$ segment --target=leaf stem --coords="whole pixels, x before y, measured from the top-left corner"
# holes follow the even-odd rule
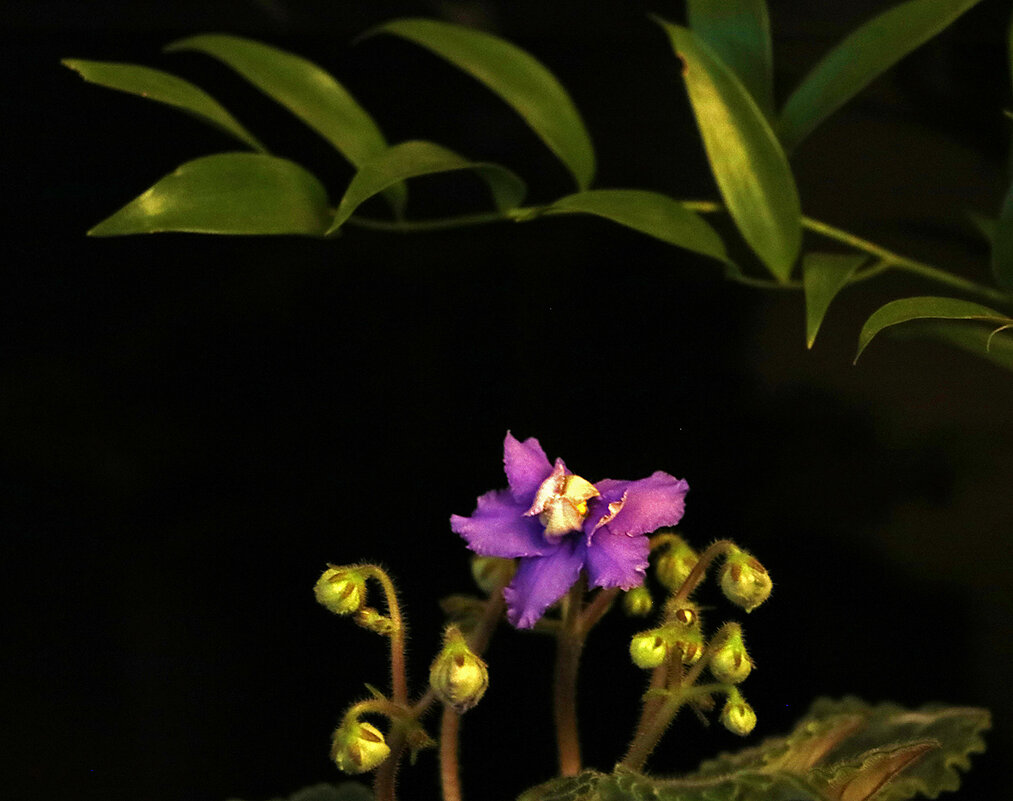
[[[443,801],[462,801],[459,759],[459,747],[460,717],[451,706],[444,703],[441,724],[439,753],[440,779]]]
[[[584,593],[584,581],[582,577],[571,588],[564,600],[563,624],[557,635],[556,660],[554,674],[554,716],[560,772],[560,776],[574,776],[581,770],[580,744],[577,725],[576,682],[581,654],[585,638],[581,625],[581,609]]]

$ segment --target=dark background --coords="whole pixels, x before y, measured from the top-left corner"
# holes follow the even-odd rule
[[[997,717],[988,755],[978,756],[960,797],[994,799],[1010,751],[1013,486],[1013,376],[974,358],[925,341],[878,340],[855,368],[850,364],[861,320],[889,298],[941,289],[901,277],[847,291],[831,311],[813,352],[804,350],[802,299],[727,285],[713,264],[600,221],[576,218],[407,237],[350,230],[336,241],[166,236],[87,240],[84,231],[189,158],[236,148],[227,137],[167,108],[82,83],[59,58],[134,61],[172,70],[206,87],[274,151],[315,170],[337,199],[352,172],[315,135],[219,65],[197,55],[161,55],[162,44],[197,31],[249,34],[308,57],[332,71],[376,117],[391,141],[428,137],[473,158],[501,161],[528,179],[534,203],[572,191],[565,172],[500,101],[429,54],[393,39],[351,43],[368,26],[405,13],[473,20],[533,51],[570,88],[600,155],[597,185],[652,188],[685,198],[714,196],[671,49],[645,12],[680,18],[679,2],[434,3],[284,0],[155,3],[30,1],[5,4],[4,245],[0,382],[0,504],[6,548],[6,796],[19,799],[259,800],[339,776],[327,759],[329,732],[365,682],[385,683],[384,643],[315,606],[310,588],[327,561],[381,560],[398,580],[412,626],[411,667],[418,683],[438,644],[440,596],[470,590],[467,553],[446,524],[451,512],[469,514],[479,493],[504,483],[500,464],[503,432],[533,437],[587,478],[636,478],[662,468],[691,482],[684,532],[696,544],[729,535],[756,553],[776,578],[773,599],[744,622],[758,669],[743,688],[761,718],[751,741],[786,730],[818,694],[990,706]],[[1004,192],[1008,105],[1007,3],[986,1],[820,128],[793,158],[806,213],[982,281],[988,256],[963,216],[968,209],[994,214]],[[507,799],[555,769],[549,706],[550,642],[502,629],[489,652],[493,681],[486,700],[465,719],[465,792],[471,799]],[[606,769],[623,752],[644,678],[626,661],[627,636],[643,624],[615,617],[589,645],[581,702],[588,763]],[[826,48],[885,2],[773,2],[779,99]],[[717,725],[705,731],[688,715],[659,749],[654,768],[673,771],[741,743]],[[413,186],[414,216],[465,211],[486,200],[462,177]],[[435,758],[430,753],[401,775],[403,798],[435,798]],[[712,592],[714,624],[735,612]]]

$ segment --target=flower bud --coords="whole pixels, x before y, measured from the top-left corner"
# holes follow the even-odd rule
[[[357,624],[362,627],[384,636],[391,636],[395,630],[394,622],[388,617],[381,614],[375,609],[371,607],[362,607],[355,615],[354,619]]]
[[[706,647],[702,635],[698,629],[692,629],[681,627],[677,627],[672,629],[671,640],[671,647],[679,651],[683,664],[688,665],[695,664],[701,657]]]
[[[330,566],[321,576],[316,583],[314,590],[317,601],[333,613],[340,615],[354,614],[362,608],[366,597],[366,579],[361,573],[352,568]]]
[[[639,667],[643,669],[654,669],[664,663],[669,654],[669,646],[662,631],[657,629],[637,633],[632,639],[629,650],[632,661]]]
[[[716,680],[724,684],[737,684],[743,681],[749,674],[753,666],[752,661],[747,652],[744,644],[741,629],[736,625],[732,625],[729,634],[714,652],[709,663],[709,669]]]
[[[746,702],[737,689],[733,688],[729,694],[725,705],[721,713],[720,719],[722,723],[730,732],[742,736],[748,735],[753,729],[757,721],[755,712],[750,705]]]
[[[644,617],[650,614],[653,607],[653,601],[649,590],[643,586],[638,586],[626,592],[623,597],[623,608],[627,615],[638,617]]]
[[[486,595],[490,595],[499,587],[510,581],[516,571],[516,562],[512,559],[483,556],[474,556],[471,561],[471,570],[473,578],[478,586]]]
[[[684,628],[699,628],[700,624],[700,618],[697,605],[690,601],[686,601],[676,604],[670,600],[665,607],[665,616],[667,621]]]
[[[390,754],[390,749],[386,743],[383,734],[370,723],[353,720],[347,720],[334,733],[331,754],[339,769],[346,773],[355,774],[366,772],[378,767]]]
[[[725,595],[729,600],[750,612],[769,597],[772,587],[772,582],[766,570],[758,560],[748,553],[736,548],[727,557],[720,573],[720,585]]]
[[[698,554],[680,537],[673,535],[674,539],[662,550],[655,563],[655,574],[657,579],[669,592],[674,593],[678,591],[698,561]]]
[[[488,672],[485,662],[470,649],[460,629],[452,625],[446,630],[443,648],[432,664],[430,671],[430,685],[442,702],[450,706],[459,714],[463,713],[476,705],[485,693],[489,683]]]

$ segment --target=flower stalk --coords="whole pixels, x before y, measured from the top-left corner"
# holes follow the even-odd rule
[[[554,678],[554,711],[560,776],[574,776],[581,770],[581,759],[577,721],[577,708],[576,697],[579,662],[587,632],[581,624],[581,610],[584,592],[584,581],[580,580],[570,589],[563,602],[563,624],[557,634],[557,645]]]

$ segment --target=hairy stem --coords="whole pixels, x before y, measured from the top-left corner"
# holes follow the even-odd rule
[[[570,590],[564,601],[563,627],[558,631],[554,680],[554,715],[560,771],[560,776],[574,776],[581,770],[581,760],[577,722],[576,695],[577,685],[576,681],[584,638],[580,623],[581,607],[584,591],[582,578]]]
[[[390,656],[392,679],[392,701],[397,704],[406,705],[408,700],[405,655],[405,628],[393,582],[384,570],[376,565],[366,565],[362,569],[364,573],[378,581],[384,590],[387,609],[393,630],[390,636]]]
[[[448,705],[444,705],[441,723],[440,743],[439,750],[440,778],[443,801],[462,801],[459,760],[459,746],[460,716]]]

